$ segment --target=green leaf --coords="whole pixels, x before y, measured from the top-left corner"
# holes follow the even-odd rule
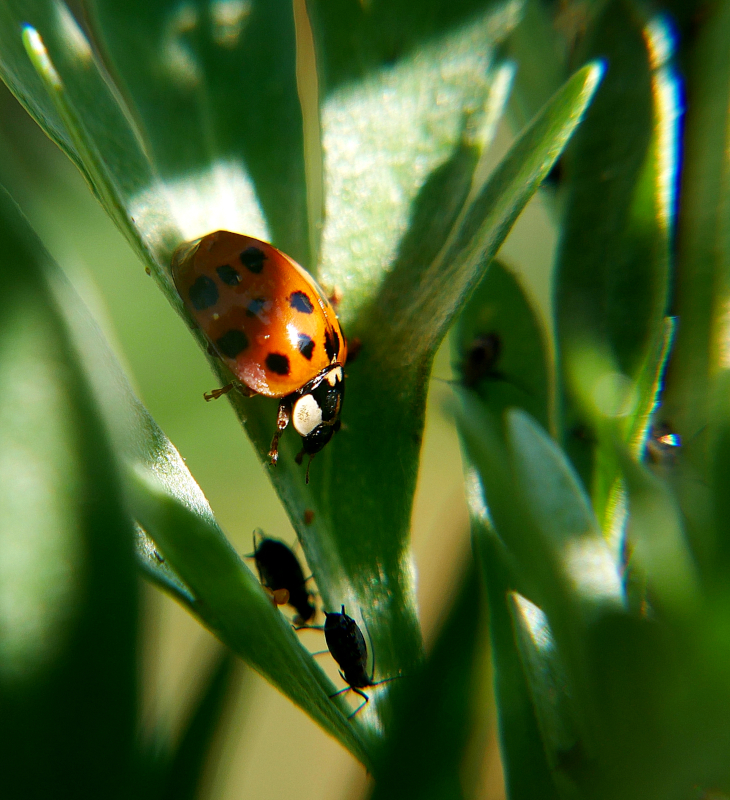
[[[604,606],[611,608],[620,607],[623,601],[618,569],[601,535],[587,497],[566,457],[553,440],[523,411],[511,410],[506,417],[508,441],[511,450],[513,474],[517,481],[529,513],[545,543],[559,563],[573,595],[583,608],[582,613],[590,616]]]
[[[561,14],[564,19],[574,15],[578,19],[585,11],[581,8],[561,9],[557,12],[539,0],[526,0],[521,20],[507,40],[504,50],[519,66],[516,77],[514,90],[510,102],[510,110],[518,127],[525,126],[569,76],[568,60],[564,44],[561,40],[559,20]]]
[[[570,773],[585,766],[585,755],[575,720],[576,714],[567,688],[568,684],[563,664],[545,616],[539,608],[517,593],[513,591],[508,598],[517,647],[544,744],[543,757],[547,758],[554,784],[564,797],[575,794],[575,783],[571,778]]]
[[[341,741],[353,754],[367,765],[371,761],[360,731],[346,719],[344,701],[330,699],[336,689],[298,639],[289,622],[277,609],[213,520],[192,510],[186,503],[177,498],[156,478],[140,467],[129,474],[130,499],[135,516],[154,539],[163,554],[196,598],[194,607],[199,618],[223,642],[298,704],[327,731]]]
[[[540,322],[517,279],[503,264],[495,260],[462,311],[452,336],[453,349],[461,382],[476,391],[480,399],[497,419],[510,407],[517,406],[528,412],[546,428],[550,425],[552,411],[548,393],[550,384],[549,365],[545,336]],[[496,358],[480,377],[477,356],[490,356],[487,352],[479,349],[484,336],[498,342]]]
[[[512,69],[494,63],[494,48],[515,24],[519,5],[506,5],[478,15],[470,24],[441,36],[396,63],[371,72],[358,82],[348,83],[323,98],[321,116],[324,183],[324,224],[318,277],[324,287],[339,289],[343,297],[337,311],[349,335],[361,336],[362,316],[387,281],[406,271],[398,266],[409,256],[409,275],[422,277],[442,247],[453,223],[452,213],[460,210],[464,200],[459,190],[464,182],[468,191],[477,191],[484,177],[478,174],[471,186],[474,167],[462,158],[464,175],[460,181],[453,175],[460,150],[472,150],[477,160],[491,142],[506,99]],[[425,219],[424,210],[435,203],[430,197],[441,170],[448,170],[456,184],[455,197],[441,194],[443,206]],[[426,243],[425,252],[416,254],[407,246],[413,238]],[[417,254],[428,258],[411,260]]]
[[[547,104],[520,137],[484,184],[475,186],[443,246],[431,262],[425,266],[420,260],[411,262],[391,274],[380,289],[357,333],[362,337],[380,335],[376,355],[384,369],[421,368],[422,360],[431,356],[460,307],[473,290],[522,209],[549,171],[578,124],[596,89],[602,70],[598,64],[592,64],[577,72]],[[422,236],[431,235],[424,224]]]
[[[3,80],[52,138],[69,154],[108,213],[145,263],[156,270],[155,256],[167,236],[174,235],[174,225],[160,231],[161,213],[170,222],[164,198],[158,191],[155,204],[158,225],[155,230],[141,231],[134,223],[127,210],[141,195],[149,196],[150,189],[157,181],[138,136],[85,35],[66,6],[46,0],[32,0],[28,3],[13,0],[0,11],[0,36],[5,44],[5,58],[0,63]],[[31,75],[29,65],[36,71]]]
[[[730,216],[729,152],[730,130],[730,68],[724,46],[730,33],[730,9],[723,3],[711,9],[692,41],[687,62],[687,94],[692,98],[691,111],[687,116],[684,144],[684,166],[682,178],[682,201],[678,225],[677,248],[676,309],[681,321],[666,392],[666,413],[685,440],[694,436],[714,416],[712,407],[717,401],[726,406],[726,393],[713,391],[712,380],[716,373],[728,369],[726,350],[726,321],[730,274],[730,241],[727,236]],[[704,471],[704,448],[698,448],[689,456],[694,466]]]
[[[730,12],[724,4],[714,7],[698,28],[686,55],[687,95],[690,99],[686,122],[682,192],[677,241],[676,311],[681,321],[667,379],[663,417],[681,437],[683,445],[678,467],[672,470],[671,479],[683,513],[687,535],[702,575],[723,588],[727,582],[727,520],[724,513],[725,484],[720,482],[725,473],[728,403],[727,309],[730,298],[730,240],[728,234],[730,215],[730,194],[728,190],[730,126],[730,68],[723,48],[730,31]],[[708,496],[707,485],[713,487],[713,497]]]
[[[444,33],[464,28],[477,17],[500,11],[500,7],[513,15],[519,14],[520,3],[515,3],[510,10],[507,4],[488,0],[458,0],[446,3],[441,0],[425,0],[417,4],[408,0],[374,0],[365,4],[355,0],[344,0],[335,6],[324,0],[314,0],[307,4],[314,32],[318,55],[318,67],[323,76],[324,93],[329,95],[343,84],[356,84],[374,71],[391,68],[397,69],[399,62],[428,47],[429,43],[440,38]]]
[[[588,383],[592,375],[582,375],[573,362],[588,350],[615,364],[616,379],[634,386],[660,334],[668,303],[670,240],[673,233],[678,125],[678,89],[671,63],[671,35],[661,18],[643,22],[629,4],[617,0],[609,3],[594,22],[587,44],[589,54],[607,59],[607,76],[571,147],[566,151],[564,167],[570,181],[556,277],[556,320],[565,384],[562,427],[567,450],[592,497],[598,517],[605,530],[610,527],[618,465],[604,454],[576,398],[577,392],[600,393],[606,387]]]
[[[441,799],[463,797],[462,786],[475,778],[468,770],[476,771],[481,764],[477,754],[473,764],[464,763],[464,750],[468,743],[478,754],[480,749],[473,740],[478,731],[479,715],[476,709],[486,702],[483,664],[484,616],[485,604],[481,594],[477,572],[473,563],[469,563],[456,599],[442,627],[432,652],[417,674],[405,676],[404,685],[396,688],[398,718],[388,747],[376,772],[376,787],[372,796],[374,800],[409,797]]]
[[[590,688],[590,677],[583,640],[595,620],[623,610],[623,593],[617,565],[599,531],[586,497],[565,457],[554,442],[522,411],[514,410],[507,413],[504,433],[471,394],[463,393],[456,418],[470,459],[479,473],[490,518],[506,549],[519,585],[514,587],[545,613],[565,666],[569,693],[573,697],[578,735],[588,750],[593,746],[591,728],[599,720]]]
[[[109,797],[127,797],[135,731],[137,586],[133,566],[132,525],[126,510],[110,442],[65,323],[73,308],[59,307],[58,283],[63,279],[6,193],[0,192],[1,283],[0,346],[0,554],[0,704],[5,732],[1,754],[3,794],[8,797],[55,796],[73,787],[74,797],[98,797],[100,789]]]
[[[309,268],[313,264],[316,242],[310,242],[304,160],[303,120],[297,89],[297,64],[294,14],[291,0],[254,0],[244,3],[179,3],[168,0],[124,0],[90,0],[94,22],[130,104],[138,118],[152,159],[165,182],[163,192],[169,197],[184,238],[190,240],[220,228],[248,233],[271,242]],[[134,215],[140,225],[150,224]]]
[[[678,506],[674,497],[666,484],[649,472],[647,468],[633,460],[626,450],[617,444],[627,492],[628,512],[627,540],[632,554],[630,568],[636,569],[647,578],[650,601],[662,617],[684,626],[695,624],[702,605],[700,585],[695,563],[689,550]]]
[[[477,474],[470,477],[471,488],[469,500],[472,518],[472,540],[488,595],[489,623],[501,748],[507,795],[512,800],[532,800],[537,797],[556,800],[559,796],[547,762],[545,749],[516,641],[509,605],[509,593],[514,585],[504,549],[486,518],[481,497],[475,500],[474,492],[481,494],[481,486]]]
[[[215,739],[219,735],[227,704],[232,700],[239,685],[240,664],[238,668],[234,658],[227,650],[217,655],[216,661],[210,669],[206,684],[192,709],[176,748],[169,762],[164,787],[158,796],[162,800],[197,800],[203,797],[203,780],[206,772],[210,772],[213,766],[212,761]]]

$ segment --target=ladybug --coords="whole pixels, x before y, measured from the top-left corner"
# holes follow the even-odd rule
[[[279,437],[290,422],[302,438],[302,449],[296,458],[298,464],[306,453],[311,458],[325,446],[340,427],[340,416],[344,393],[344,366],[347,356],[347,345],[333,307],[312,277],[291,258],[268,243],[242,234],[219,230],[178,248],[173,256],[172,273],[176,288],[188,309],[208,340],[211,351],[220,358],[236,378],[238,388],[248,397],[257,394],[280,399],[276,427],[269,454],[271,464],[277,464]],[[233,383],[205,395],[207,399],[215,399],[234,387]]]

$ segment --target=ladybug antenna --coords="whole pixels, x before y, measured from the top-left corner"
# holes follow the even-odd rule
[[[310,455],[309,462],[308,461],[305,477],[305,484],[309,484],[309,474],[312,461],[314,457],[314,455]]]

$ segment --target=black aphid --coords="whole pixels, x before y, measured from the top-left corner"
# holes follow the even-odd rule
[[[349,717],[356,715],[370,699],[361,689],[376,686],[394,679],[388,678],[374,683],[372,674],[368,675],[367,668],[367,647],[363,635],[354,619],[347,615],[343,604],[341,612],[325,612],[326,616],[324,631],[326,642],[331,654],[340,667],[340,675],[349,686],[331,696],[333,697],[347,691],[352,690],[364,699],[361,704]]]
[[[494,369],[501,352],[501,339],[495,332],[476,336],[467,350],[463,362],[459,365],[463,385],[469,388],[473,388],[485,378],[499,379],[504,377]]]
[[[316,614],[316,607],[312,604],[310,594],[306,587],[306,580],[299,561],[290,548],[283,542],[269,538],[262,538],[256,545],[256,536],[254,533],[254,543],[255,549],[253,554],[261,582],[268,589],[275,593],[285,590],[289,597],[283,600],[297,611],[296,624],[304,624]]]

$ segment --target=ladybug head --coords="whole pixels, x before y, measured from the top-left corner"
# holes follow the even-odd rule
[[[291,416],[293,426],[303,439],[303,454],[313,455],[318,452],[325,446],[340,427],[340,415],[344,392],[344,377],[342,367],[338,364],[330,367],[301,389],[293,403]]]

